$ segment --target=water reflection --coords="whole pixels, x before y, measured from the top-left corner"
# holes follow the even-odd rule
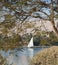
[[[5,59],[7,60],[7,64],[10,65],[28,65],[28,57],[24,55],[20,56],[18,56],[18,57],[12,54],[11,54]]]
[[[0,54],[5,58],[6,58],[6,64],[9,65],[29,65],[29,63],[32,57],[38,52],[44,48],[18,48],[20,49],[9,50],[6,52],[2,50],[0,50]]]

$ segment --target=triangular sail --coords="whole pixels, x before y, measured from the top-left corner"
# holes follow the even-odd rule
[[[28,45],[28,47],[33,47],[33,37],[32,37]]]

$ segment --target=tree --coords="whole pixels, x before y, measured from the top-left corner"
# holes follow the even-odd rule
[[[40,18],[45,20],[49,20],[51,23],[53,27],[54,31],[56,34],[58,38],[58,31],[55,25],[55,19],[57,19],[58,18],[58,0],[18,0],[15,2],[15,6],[12,7],[12,6],[8,6],[7,4],[6,7],[9,7],[10,8],[10,10],[14,10],[15,11],[15,15],[18,19],[20,19],[20,21],[22,21],[21,24],[29,17],[35,17],[35,18]],[[9,3],[9,1],[7,0],[6,2],[9,3],[10,5],[14,5],[12,4],[12,0],[11,0],[11,2]],[[5,2],[4,2],[5,3]],[[5,6],[5,5],[4,6]]]

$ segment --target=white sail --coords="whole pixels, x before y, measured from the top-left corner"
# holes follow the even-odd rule
[[[28,47],[33,47],[33,37],[32,37],[28,45]]]
[[[34,49],[32,48],[28,48],[29,57],[31,60],[34,54]]]

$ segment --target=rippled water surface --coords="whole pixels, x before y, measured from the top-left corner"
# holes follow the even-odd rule
[[[2,50],[0,50],[0,54],[5,58],[6,58],[6,63],[9,65],[29,65],[30,61],[34,55],[38,52],[39,52],[45,48],[40,47],[42,48],[39,47],[37,48],[20,48],[12,50],[9,50],[6,52]]]

